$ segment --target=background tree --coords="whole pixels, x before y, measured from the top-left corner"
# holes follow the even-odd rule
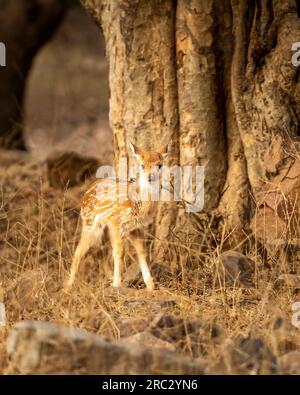
[[[293,42],[299,41],[300,23],[299,12],[300,2],[291,0],[262,0],[258,1],[236,0],[151,0],[80,0],[103,30],[110,73],[110,122],[115,138],[115,158],[128,154],[128,141],[132,141],[146,149],[165,143],[173,136],[175,149],[173,161],[185,165],[205,165],[205,213],[220,213],[227,230],[234,229],[237,236],[254,231],[260,240],[271,241],[279,238],[296,237],[297,226],[291,227],[291,215],[297,223],[297,206],[294,202],[298,199],[300,170],[299,161],[300,110],[299,69],[291,63],[291,47]],[[177,224],[177,230],[191,231],[191,227],[184,223],[190,216],[179,215],[182,209],[173,208],[172,210],[161,210],[157,216],[155,234],[163,242]]]
[[[25,144],[23,134],[23,114],[22,110],[26,80],[34,57],[38,51],[51,37],[59,25],[64,15],[68,4],[68,0],[0,0],[0,41],[6,45],[6,55],[7,63],[6,67],[0,67],[0,101],[1,105],[0,118],[0,147],[11,148],[25,149]]]

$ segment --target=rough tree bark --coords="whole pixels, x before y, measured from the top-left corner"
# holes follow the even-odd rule
[[[174,135],[175,150],[174,161],[184,165],[205,165],[205,213],[220,215],[227,230],[240,237],[253,231],[262,243],[271,243],[275,240],[296,240],[299,235],[299,176],[300,96],[299,69],[291,63],[291,44],[298,39],[300,25],[299,2],[292,0],[262,0],[258,1],[236,0],[156,0],[152,1],[140,0],[80,0],[103,30],[106,43],[106,51],[110,66],[110,122],[115,138],[116,159],[128,153],[127,142],[132,140],[146,149],[165,143]],[[167,213],[161,211],[157,215],[155,233],[164,242],[176,224],[182,230],[182,210],[174,209]]]
[[[175,9],[172,1],[163,1],[157,0],[149,1],[82,1],[102,28],[106,43],[106,51],[109,64],[110,104],[110,124],[114,134],[116,167],[121,156],[128,156],[129,142],[131,141],[147,150],[155,149],[173,139],[173,154],[170,163],[177,163],[179,147],[178,136],[178,109],[176,73],[175,32]],[[156,260],[162,259],[164,249],[160,248],[170,233],[170,227],[175,223],[177,210],[175,204],[167,210],[162,203],[156,216],[156,221],[149,231],[157,236]]]
[[[0,0],[0,42],[4,43],[6,47],[6,56],[7,62],[6,67],[0,67],[0,101],[1,105],[0,120],[0,147],[5,148],[26,149],[23,134],[23,114],[22,110],[26,81],[33,59],[37,52],[50,38],[60,23],[62,19],[67,6],[67,0]]]

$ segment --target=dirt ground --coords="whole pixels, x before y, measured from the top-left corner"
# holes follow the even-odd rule
[[[163,336],[170,326],[162,326],[156,334],[169,343],[177,352],[205,360],[208,373],[224,372],[229,373],[241,372],[241,360],[228,361],[227,345],[242,337],[246,339],[260,339],[276,359],[276,373],[289,372],[289,368],[280,364],[280,358],[291,351],[299,351],[299,330],[291,324],[293,303],[300,301],[298,258],[295,253],[289,261],[284,254],[270,257],[263,263],[259,244],[254,243],[247,256],[254,262],[253,280],[249,286],[224,285],[214,270],[222,252],[223,241],[214,240],[210,223],[199,230],[203,236],[202,246],[194,244],[182,246],[182,266],[175,272],[155,273],[158,289],[149,295],[138,280],[118,293],[111,290],[111,254],[107,244],[94,248],[84,259],[81,271],[71,293],[64,293],[63,286],[78,239],[80,230],[79,211],[80,198],[87,185],[59,191],[49,187],[44,160],[52,151],[68,149],[97,157],[109,163],[112,159],[112,135],[108,125],[108,95],[107,68],[102,41],[98,31],[82,12],[72,10],[53,40],[41,52],[35,62],[27,89],[26,112],[26,133],[32,153],[23,159],[12,153],[11,164],[0,167],[0,300],[5,304],[8,324],[0,329],[0,373],[8,373],[9,365],[5,350],[6,338],[12,326],[20,320],[45,320],[77,327],[114,339],[130,336],[142,325],[146,331],[160,315],[173,316],[173,336]],[[218,327],[218,341],[210,334],[197,337],[196,341],[186,332],[176,335],[176,319],[188,324],[192,320]],[[254,358],[261,368],[246,363],[245,372],[254,374],[263,372],[262,363],[264,356],[254,351]],[[127,242],[126,266],[137,264]],[[279,276],[288,274],[294,279],[292,284]]]

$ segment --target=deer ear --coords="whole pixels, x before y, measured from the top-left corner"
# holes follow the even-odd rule
[[[130,147],[132,151],[133,154],[137,160],[140,160],[141,158],[142,150],[138,147],[131,143],[130,142]]]
[[[170,155],[172,147],[172,141],[171,141],[167,144],[166,144],[162,147],[161,147],[159,151],[160,153],[164,158]]]

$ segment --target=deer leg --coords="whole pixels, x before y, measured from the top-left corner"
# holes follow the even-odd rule
[[[132,241],[136,251],[144,282],[148,290],[153,290],[154,288],[154,282],[152,277],[147,263],[146,254],[144,246],[144,243],[141,237],[141,235],[139,232],[135,234],[133,232],[133,237]]]
[[[75,278],[76,274],[77,274],[81,259],[86,253],[93,243],[94,239],[94,235],[92,230],[89,230],[85,228],[83,228],[80,240],[75,252],[72,263],[70,272],[69,277],[66,284],[66,287],[69,288],[73,285]]]
[[[124,254],[124,250],[120,227],[118,224],[110,224],[109,227],[110,234],[112,247],[113,251],[114,266],[113,283],[113,287],[120,287],[121,285],[121,274],[123,266]]]

